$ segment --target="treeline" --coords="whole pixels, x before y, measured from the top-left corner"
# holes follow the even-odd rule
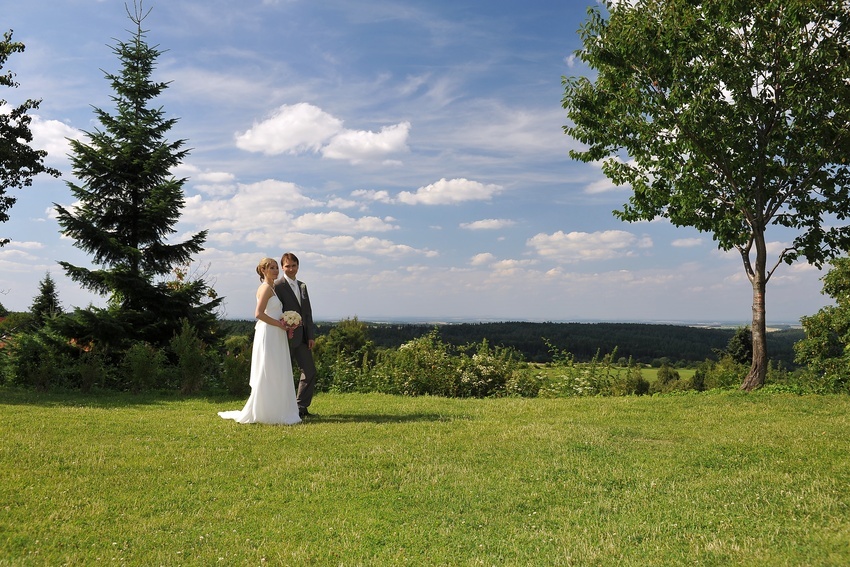
[[[717,352],[726,348],[736,329],[728,328],[709,328],[667,324],[615,323],[498,322],[446,324],[363,322],[367,329],[369,339],[378,347],[394,348],[425,335],[436,328],[442,341],[457,346],[479,343],[486,339],[491,345],[518,350],[529,362],[552,362],[552,353],[549,345],[571,352],[579,361],[590,361],[597,353],[608,354],[617,349],[617,356],[645,364],[656,364],[663,359],[674,365],[685,366],[716,358]],[[785,329],[768,333],[768,351],[771,360],[790,368],[795,367],[793,344],[805,337],[802,329]],[[232,333],[250,333],[254,321],[229,321],[224,322]],[[336,324],[331,322],[321,322],[317,324],[319,335],[328,333]]]

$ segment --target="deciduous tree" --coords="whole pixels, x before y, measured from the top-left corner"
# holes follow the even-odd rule
[[[752,287],[753,362],[741,388],[750,390],[763,385],[767,369],[765,287],[780,265],[802,259],[818,267],[850,246],[850,228],[844,222],[850,212],[850,50],[850,9],[844,0],[718,0],[707,3],[684,0],[605,1],[604,6],[589,9],[589,17],[580,30],[584,47],[576,55],[596,72],[595,76],[565,78],[563,105],[571,122],[564,132],[586,145],[570,155],[585,162],[602,161],[604,173],[617,185],[630,185],[633,193],[616,217],[629,222],[666,217],[674,226],[687,226],[712,234],[720,250],[737,250]],[[793,240],[771,255],[768,249],[768,227],[793,228]]]
[[[0,224],[9,220],[8,211],[18,199],[6,193],[9,188],[21,188],[31,186],[33,178],[40,173],[46,173],[53,176],[60,176],[59,170],[44,166],[43,161],[47,154],[45,150],[37,150],[30,147],[33,137],[30,127],[32,117],[27,113],[38,108],[40,100],[28,100],[14,108],[8,106],[6,100],[0,99]],[[5,33],[0,44],[0,70],[4,67],[10,54],[23,52],[25,48],[23,43],[12,41],[12,30]],[[19,86],[10,70],[0,75],[0,86],[15,88]],[[9,242],[9,238],[0,238],[0,248]]]

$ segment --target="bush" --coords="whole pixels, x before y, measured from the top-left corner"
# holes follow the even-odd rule
[[[103,388],[107,384],[109,373],[108,366],[102,356],[93,350],[82,352],[76,364],[77,383],[82,391],[87,392],[96,386]]]
[[[133,344],[125,353],[120,366],[125,387],[132,392],[137,393],[154,389],[162,385],[162,379],[165,375],[164,369],[166,361],[163,352],[147,343],[139,342]]]
[[[524,365],[516,369],[507,380],[505,386],[505,391],[506,395],[520,397],[531,398],[539,396],[541,388],[544,383],[542,376],[535,372],[528,365]]]
[[[407,395],[434,395],[452,397],[457,394],[459,375],[457,357],[453,356],[453,348],[440,340],[437,331],[433,330],[426,335],[403,344],[397,349],[389,360],[391,371],[390,376],[396,393]]]
[[[252,348],[251,339],[245,335],[233,335],[224,340],[224,351],[221,372],[221,382],[227,393],[236,396],[244,396],[250,394],[250,375]]]
[[[655,382],[649,386],[649,393],[664,393],[674,391],[691,389],[689,383],[681,381],[679,372],[674,369],[665,361],[657,371],[657,378]]]
[[[730,355],[725,355],[717,361],[708,361],[701,366],[704,370],[700,377],[705,389],[730,389],[739,387],[742,383],[749,371],[749,366],[735,361]]]
[[[558,397],[612,395],[612,386],[619,381],[620,369],[616,362],[617,358],[616,349],[611,353],[602,356],[599,350],[588,363],[577,363],[574,356],[565,350],[559,349],[547,341],[551,354],[554,366],[557,370],[556,374],[541,388],[540,395],[548,397]]]
[[[180,382],[180,393],[185,394],[194,394],[200,391],[209,367],[205,353],[205,343],[198,337],[196,329],[184,318],[181,323],[181,331],[175,335],[170,342],[170,348],[177,357],[177,366]]]
[[[40,390],[45,390],[60,383],[58,372],[58,356],[46,341],[44,335],[37,333],[19,333],[12,337],[7,348],[9,352],[9,383],[16,386],[33,387]]]
[[[650,384],[642,375],[641,369],[640,365],[630,358],[627,363],[625,372],[619,372],[610,383],[609,388],[609,393],[614,396],[637,395],[644,395],[648,393],[650,389]]]

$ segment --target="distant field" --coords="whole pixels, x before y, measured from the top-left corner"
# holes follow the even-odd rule
[[[313,408],[321,417],[297,427],[243,426],[218,418],[216,411],[241,407],[242,399],[186,399],[121,395],[94,397],[0,390],[0,565],[434,565],[850,565],[850,468],[847,461],[850,397],[728,393],[606,398],[461,400],[430,397],[408,398],[380,395],[317,395]]]

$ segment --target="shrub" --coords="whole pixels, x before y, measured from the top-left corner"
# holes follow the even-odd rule
[[[175,334],[170,343],[171,349],[177,357],[177,366],[180,382],[180,393],[185,394],[194,394],[200,391],[209,366],[205,355],[205,344],[198,336],[196,330],[187,320],[183,318],[180,332]]]
[[[574,355],[564,350],[559,349],[547,341],[551,354],[554,366],[557,370],[554,376],[541,388],[540,395],[550,397],[612,395],[612,384],[618,380],[619,372],[616,361],[616,348],[612,353],[602,356],[598,350],[589,363],[576,363]]]
[[[655,382],[649,386],[649,393],[662,393],[680,390],[686,390],[690,389],[690,383],[681,381],[678,371],[674,369],[665,361],[657,371],[657,378]]]
[[[506,395],[529,398],[538,397],[544,382],[543,378],[538,373],[533,371],[531,367],[525,365],[515,370],[507,380],[505,386]]]
[[[125,387],[132,392],[137,393],[154,389],[161,385],[166,361],[163,352],[147,343],[137,341],[125,353],[120,366]]]
[[[457,366],[457,357],[452,355],[452,347],[440,340],[437,331],[433,330],[428,334],[403,344],[396,350],[384,357],[381,362],[385,367],[378,371],[389,390],[388,393],[417,396],[422,395],[436,395],[450,397],[456,396],[459,373]]]
[[[7,347],[9,354],[9,383],[18,386],[32,387],[42,390],[59,384],[59,356],[45,339],[44,334],[34,333],[20,333],[12,336]]]
[[[705,368],[704,374],[700,378],[703,382],[705,389],[728,389],[737,388],[743,381],[749,370],[749,365],[738,363],[732,357],[725,355],[715,362],[709,361]]]
[[[637,395],[643,395],[648,393],[650,389],[650,384],[642,375],[640,364],[635,363],[633,359],[629,358],[625,371],[621,371],[614,377],[609,386],[609,393],[614,396]]]
[[[76,363],[77,385],[86,393],[96,386],[105,387],[108,379],[109,371],[108,366],[102,356],[93,350],[82,352]]]
[[[250,394],[250,373],[252,349],[251,339],[245,335],[233,335],[224,340],[224,352],[222,360],[221,377],[222,384],[227,393],[236,396],[244,396]]]
[[[515,373],[519,373],[519,366],[523,356],[515,350],[501,347],[491,348],[485,338],[479,345],[469,347],[477,351],[471,356],[462,354],[458,362],[459,378],[457,388],[457,395],[461,397],[485,397],[505,395],[507,385]]]

